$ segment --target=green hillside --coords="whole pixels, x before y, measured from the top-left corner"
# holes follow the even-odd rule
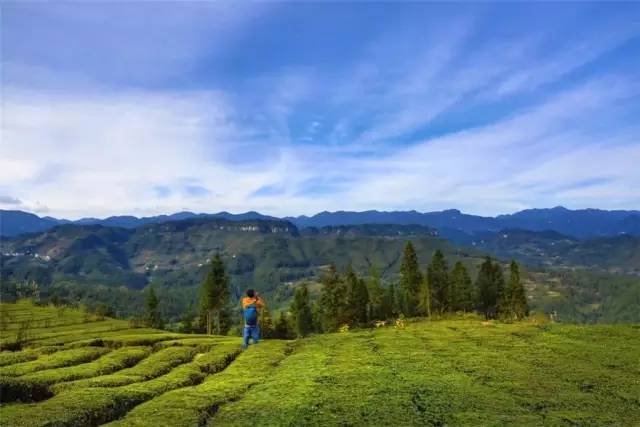
[[[2,278],[5,298],[19,294],[15,284],[34,281],[39,285],[42,296],[57,295],[72,300],[118,301],[119,316],[129,316],[135,313],[140,304],[140,295],[136,291],[151,283],[157,285],[171,304],[165,307],[168,315],[180,315],[195,297],[206,270],[206,264],[216,253],[220,253],[230,273],[236,298],[249,286],[263,292],[274,305],[288,301],[293,292],[291,284],[303,280],[316,280],[323,268],[334,261],[341,270],[351,263],[356,270],[364,274],[374,264],[386,279],[396,279],[403,247],[409,239],[413,241],[425,266],[434,250],[441,249],[452,259],[464,258],[470,267],[481,260],[479,252],[470,249],[462,252],[446,241],[433,236],[433,230],[424,227],[376,226],[337,227],[300,233],[292,224],[282,221],[249,221],[235,222],[217,219],[194,219],[149,225],[131,230],[98,226],[63,225],[42,233],[24,236],[2,242]]]
[[[23,301],[16,304],[1,304],[3,324],[1,342],[3,347],[15,342],[20,332],[29,331],[22,339],[20,351],[0,351],[0,381],[2,401],[0,423],[4,426],[81,426],[104,425],[141,426],[266,425],[398,425],[638,425],[640,421],[640,329],[637,325],[579,326],[534,323],[508,324],[483,322],[472,317],[460,320],[420,321],[374,329],[322,335],[295,341],[267,340],[240,353],[239,338],[176,334],[149,329],[130,329],[126,322],[92,317],[81,310],[39,307]]]
[[[490,234],[476,247],[461,247],[434,236],[434,230],[426,227],[378,224],[313,228],[300,231],[289,222],[274,220],[231,221],[205,218],[152,224],[133,229],[98,226],[63,225],[44,232],[3,240],[1,244],[0,291],[5,301],[33,295],[47,301],[53,298],[71,303],[81,302],[93,307],[100,302],[109,305],[117,317],[125,318],[137,315],[143,304],[142,289],[153,283],[161,296],[163,314],[170,321],[177,321],[195,300],[209,261],[215,253],[220,253],[231,276],[232,297],[237,299],[245,288],[252,287],[261,292],[275,311],[288,306],[295,288],[300,282],[309,282],[313,298],[318,287],[313,285],[329,263],[336,263],[341,272],[349,263],[362,276],[367,275],[371,265],[377,268],[386,284],[397,283],[402,251],[407,241],[412,241],[417,251],[420,266],[424,271],[435,249],[442,249],[451,266],[456,260],[463,260],[473,277],[486,252],[496,254],[505,261],[514,257],[528,266],[525,277],[533,311],[555,312],[560,320],[582,322],[640,322],[637,300],[640,296],[640,277],[633,274],[638,269],[638,238],[627,236],[579,242],[553,232],[527,232],[514,230],[501,234]]]
[[[628,235],[595,238],[587,240],[579,240],[551,231],[504,230],[497,233],[480,233],[472,238],[468,236],[466,242],[499,257],[514,258],[532,267],[539,267],[565,269],[577,268],[595,270],[602,272],[617,273],[633,275],[640,275],[640,237]]]

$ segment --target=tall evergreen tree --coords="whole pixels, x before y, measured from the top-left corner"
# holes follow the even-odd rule
[[[347,292],[346,287],[342,279],[339,275],[334,264],[331,264],[327,272],[322,279],[322,290],[320,298],[321,325],[324,332],[332,332],[337,331],[339,327],[347,321],[345,314],[346,310],[346,298]]]
[[[146,325],[153,328],[162,328],[164,324],[159,308],[159,300],[156,294],[153,286],[150,286],[147,294],[145,308],[145,313],[144,317]]]
[[[413,317],[418,314],[419,304],[419,294],[422,281],[422,275],[419,269],[417,255],[414,247],[411,242],[407,242],[404,250],[402,263],[400,269],[400,299],[400,310],[406,317]]]
[[[479,293],[478,306],[479,310],[484,314],[486,319],[495,318],[497,313],[497,305],[499,300],[499,296],[502,294],[496,271],[500,271],[499,265],[495,266],[490,257],[486,257],[484,262],[481,265],[476,281],[476,287]]]
[[[295,290],[294,299],[291,306],[292,320],[295,334],[299,337],[304,337],[313,331],[313,322],[312,313],[307,285],[303,284]]]
[[[497,318],[501,315],[500,310],[500,302],[504,297],[505,287],[505,282],[502,267],[499,262],[496,261],[493,265],[492,278],[496,292],[496,300],[494,312],[493,318]]]
[[[358,277],[351,266],[350,264],[345,275],[345,282],[347,290],[347,307],[346,316],[349,324],[353,325],[364,324],[368,321],[368,316],[369,294],[364,280]]]
[[[421,285],[419,301],[419,310],[420,314],[431,318],[432,310],[432,293],[430,285],[428,279],[428,274],[423,276],[423,280]]]
[[[428,267],[427,274],[428,285],[431,291],[431,304],[434,310],[440,313],[451,311],[452,305],[452,295],[449,277],[448,274],[448,267],[442,251],[436,250]]]
[[[510,271],[509,280],[505,289],[504,295],[504,300],[508,301],[508,312],[506,313],[509,317],[517,320],[526,317],[529,313],[528,304],[523,284],[521,279],[519,266],[513,259],[510,264]]]
[[[473,310],[475,303],[475,295],[471,279],[464,264],[460,261],[457,261],[450,275],[452,295],[452,307],[453,311],[462,311],[467,312]]]
[[[369,273],[366,281],[369,298],[369,307],[368,316],[370,320],[383,320],[387,318],[384,312],[385,296],[385,290],[382,286],[380,274],[378,270],[375,266],[370,266]]]
[[[206,328],[207,333],[210,334],[215,331],[216,334],[223,334],[227,332],[230,326],[231,317],[229,303],[230,303],[229,278],[225,271],[225,266],[219,254],[216,254],[211,263],[210,268],[205,280],[202,284],[201,289],[200,305],[201,317]]]
[[[394,317],[398,314],[398,310],[396,285],[392,283],[384,289],[384,291],[381,309],[381,320],[385,320]]]

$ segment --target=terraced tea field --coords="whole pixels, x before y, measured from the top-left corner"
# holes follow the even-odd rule
[[[0,346],[15,349],[0,351],[1,424],[8,426],[109,426],[320,425],[406,426],[415,425],[640,425],[640,326],[590,326],[515,324],[484,324],[476,319],[409,323],[404,329],[388,328],[322,335],[296,341],[267,340],[241,353],[239,338],[176,334],[150,329],[130,329],[127,322],[111,319],[99,320],[78,310],[34,307],[25,301],[15,304],[3,304]],[[23,346],[15,351],[18,334]]]

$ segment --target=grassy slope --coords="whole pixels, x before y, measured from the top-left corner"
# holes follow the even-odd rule
[[[93,322],[76,324],[76,330],[69,329],[52,344],[53,338],[31,341],[28,348],[16,353],[0,352],[4,375],[0,383],[18,397],[0,407],[0,425],[22,426],[65,425],[83,426],[110,423],[115,426],[286,425],[640,425],[640,329],[639,325],[591,326],[516,324],[485,324],[477,320],[451,320],[409,323],[404,330],[392,327],[318,336],[291,342],[268,340],[238,355],[238,338],[167,334],[151,330],[127,330],[103,332]],[[9,308],[39,316],[47,310],[23,304]],[[95,341],[103,334],[109,334],[109,340]],[[79,321],[86,318],[69,313]]]

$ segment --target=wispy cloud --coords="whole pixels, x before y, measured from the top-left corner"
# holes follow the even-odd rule
[[[168,3],[152,7],[153,20],[146,35],[134,38],[145,13],[134,5],[124,4],[114,9],[64,6],[39,9],[15,6],[3,15],[4,64],[2,141],[0,148],[0,193],[19,197],[22,209],[49,209],[53,215],[72,217],[133,213],[145,215],[188,209],[199,211],[262,211],[269,214],[286,215],[340,209],[436,209],[456,207],[475,213],[492,214],[534,206],[565,205],[573,207],[638,208],[640,201],[633,189],[639,187],[640,130],[637,126],[640,94],[639,65],[624,58],[640,50],[637,22],[616,13],[599,20],[586,12],[557,18],[551,26],[540,20],[521,30],[515,25],[499,24],[495,10],[447,15],[447,19],[435,19],[442,8],[427,5],[403,6],[408,13],[365,38],[352,27],[335,28],[341,35],[359,38],[347,56],[331,57],[318,35],[301,34],[318,52],[318,61],[308,52],[289,49],[280,25],[285,9],[271,6],[229,8],[229,4],[180,6]],[[313,6],[315,14],[297,13],[296,20],[334,22],[331,6]],[[36,24],[31,39],[18,40],[25,22]],[[367,6],[347,5],[356,16]],[[429,16],[429,26],[417,26],[420,16]],[[279,49],[259,50],[264,45]]]

